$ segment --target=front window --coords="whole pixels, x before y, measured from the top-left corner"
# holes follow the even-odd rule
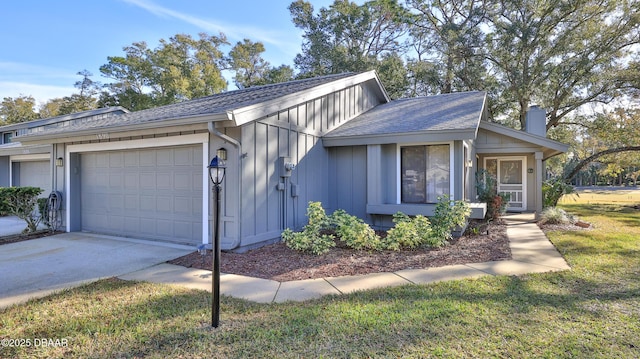
[[[6,132],[2,134],[2,144],[6,144],[10,143],[13,136],[13,133],[11,132]]]
[[[401,179],[402,183],[401,192],[401,198],[403,203],[437,203],[439,196],[450,194],[450,146],[448,145],[437,145],[409,146],[401,148]]]

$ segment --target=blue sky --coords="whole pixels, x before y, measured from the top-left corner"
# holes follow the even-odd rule
[[[70,95],[77,90],[72,85],[81,78],[75,74],[85,68],[94,74],[93,81],[108,82],[99,72],[99,67],[107,62],[107,56],[123,56],[122,48],[138,41],[146,41],[151,48],[155,48],[160,39],[166,39],[178,33],[190,34],[195,37],[201,32],[212,34],[224,33],[232,45],[244,38],[263,42],[267,51],[262,56],[273,65],[289,64],[293,67],[293,59],[300,50],[302,32],[293,25],[287,8],[293,0],[126,0],[12,0],[3,3],[0,17],[0,98],[31,94],[39,104],[51,98]],[[312,0],[315,10],[330,5],[334,0]]]

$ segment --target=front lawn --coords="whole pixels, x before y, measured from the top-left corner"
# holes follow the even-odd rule
[[[564,209],[595,225],[593,230],[548,233],[574,270],[522,276],[485,277],[481,279],[454,281],[422,286],[408,286],[327,297],[302,303],[258,304],[227,297],[222,297],[221,328],[210,330],[210,293],[154,284],[106,280],[0,311],[0,357],[80,357],[217,357],[221,358],[410,357],[481,357],[513,358],[532,357],[559,358],[640,358],[640,211],[631,207],[580,203],[564,203]],[[17,340],[53,339],[52,346],[16,346]]]

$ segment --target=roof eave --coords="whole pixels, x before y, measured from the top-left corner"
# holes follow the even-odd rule
[[[426,143],[445,142],[459,140],[470,140],[475,138],[477,128],[468,128],[470,129],[447,130],[438,130],[420,131],[400,133],[393,133],[366,135],[342,136],[322,137],[323,147],[351,146],[358,145],[394,144],[395,143],[401,144],[414,143]]]
[[[69,131],[18,136],[21,142],[37,142],[48,141],[63,138],[77,137],[108,133],[115,133],[127,131],[135,131],[187,125],[202,123],[224,121],[229,120],[229,113],[216,113],[193,116],[176,117],[158,121],[153,121],[136,124],[127,124],[96,127],[74,131],[70,128]]]

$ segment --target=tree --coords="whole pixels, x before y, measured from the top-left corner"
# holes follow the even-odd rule
[[[260,42],[254,42],[245,38],[242,42],[238,42],[231,50],[229,54],[229,66],[235,71],[234,82],[239,89],[246,88],[260,83],[265,81],[269,68],[269,63],[260,56],[265,50],[264,45]]]
[[[15,98],[9,97],[5,97],[0,105],[0,125],[5,125],[29,121],[39,118],[39,114],[35,112],[35,99],[31,96],[21,95]]]
[[[404,20],[405,10],[394,0],[374,0],[358,5],[347,0],[336,0],[327,8],[322,7],[316,15],[310,1],[298,0],[288,6],[294,25],[304,31],[303,37],[302,52],[295,57],[294,62],[302,77],[307,77],[352,71],[359,72],[375,68],[384,55],[396,54],[403,52],[402,38],[407,32],[407,26]]]
[[[600,168],[600,173],[607,175],[614,173],[619,177],[625,168],[639,163],[640,156],[636,153],[640,151],[640,109],[625,109],[619,108],[614,111],[604,113],[597,116],[589,126],[584,137],[582,150],[577,152],[580,157],[571,166],[566,168],[566,172],[563,177],[566,182],[571,182],[580,171],[588,165],[597,160],[601,161],[610,155],[616,154],[616,157],[610,161],[603,161],[606,165]]]
[[[263,85],[268,84],[279,83],[294,80],[294,69],[287,65],[282,65],[278,67],[273,67],[266,71],[263,78],[257,81],[255,85]]]
[[[406,92],[409,86],[408,73],[407,69],[401,57],[396,53],[390,53],[382,56],[381,60],[376,67],[376,69],[379,74],[381,82],[383,83],[390,97],[393,99],[401,98]]]
[[[108,63],[100,67],[100,72],[106,77],[115,81],[106,85],[108,90],[100,95],[100,105],[120,105],[133,111],[211,95],[225,90],[227,84],[220,71],[225,67],[225,59],[220,47],[228,44],[224,35],[216,36],[200,33],[198,39],[194,39],[189,35],[178,34],[167,40],[162,39],[156,49],[149,49],[145,42],[138,42],[123,48],[125,56],[108,57]]]
[[[488,57],[497,72],[504,91],[501,99],[508,104],[513,102],[512,112],[522,128],[526,127],[526,112],[531,103],[536,103],[548,109],[547,129],[559,125],[563,118],[584,104],[595,102],[609,102],[625,85],[617,80],[624,69],[625,60],[639,40],[638,27],[638,2],[627,0],[546,0],[542,1],[524,0],[493,2],[490,7],[487,40],[489,46]]]
[[[39,114],[41,118],[46,118],[64,115],[98,108],[100,104],[98,100],[98,96],[101,90],[101,84],[92,80],[91,77],[93,74],[87,70],[82,70],[76,74],[82,76],[81,80],[75,82],[74,86],[80,91],[71,95],[52,99],[39,106]]]
[[[432,75],[425,78],[432,81],[430,88],[437,88],[437,93],[449,93],[455,91],[482,90],[485,86],[483,79],[487,76],[486,72],[484,48],[484,34],[481,29],[486,14],[485,5],[486,0],[409,0],[408,4],[414,15],[409,19],[412,26],[411,34],[418,56],[418,61],[428,61]],[[415,67],[419,71],[425,68]]]

